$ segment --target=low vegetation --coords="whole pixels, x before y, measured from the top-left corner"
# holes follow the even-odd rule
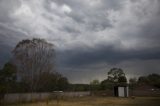
[[[80,98],[71,98],[63,99],[58,101],[54,100],[47,102],[49,103],[45,102],[28,103],[23,104],[7,105],[10,106],[160,106],[160,97],[137,97],[133,99],[134,98],[122,98],[106,97],[82,97]]]

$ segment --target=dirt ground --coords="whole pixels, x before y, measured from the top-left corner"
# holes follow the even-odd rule
[[[134,99],[132,98],[123,98],[107,97],[81,97],[79,98],[65,98],[58,100],[45,101],[41,102],[28,103],[24,103],[8,105],[3,105],[6,106],[160,106],[160,97],[135,97]]]

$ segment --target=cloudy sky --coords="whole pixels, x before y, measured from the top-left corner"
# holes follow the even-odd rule
[[[23,39],[36,37],[45,39],[55,45],[56,52],[56,56],[57,68],[59,72],[68,77],[69,81],[73,83],[87,83],[94,79],[102,80],[107,77],[107,72],[113,67],[119,67],[123,69],[127,75],[127,77],[132,77],[141,75],[145,75],[151,73],[160,73],[160,0],[0,0],[0,67],[2,68],[5,62],[7,62],[11,57],[11,51],[19,41]]]

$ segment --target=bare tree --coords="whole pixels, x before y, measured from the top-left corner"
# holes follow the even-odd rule
[[[45,41],[44,39],[39,39],[35,38],[31,40],[27,39],[25,40],[23,40],[17,44],[13,51],[14,56],[16,61],[16,63],[19,69],[18,72],[19,75],[17,75],[21,77],[19,78],[22,79],[26,81],[28,81],[29,84],[30,82],[30,90],[33,91],[37,90],[38,86],[40,86],[39,77],[40,75],[41,77],[43,73],[54,71],[54,60],[55,54],[54,49],[54,45]]]

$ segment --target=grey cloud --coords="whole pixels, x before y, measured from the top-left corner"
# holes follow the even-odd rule
[[[5,62],[6,63],[12,56],[12,55],[11,53],[13,49],[18,42],[23,39],[26,39],[27,37],[24,33],[13,30],[1,25],[0,26],[0,68],[2,68]]]
[[[108,27],[112,27],[112,26],[108,19],[107,20],[107,15],[105,14],[107,14],[101,6],[101,8],[93,7],[89,7],[91,8],[87,7],[90,5],[86,4],[85,4],[84,0],[83,2],[71,0],[72,1],[64,0],[54,0],[52,1],[50,0],[50,2],[54,2],[60,5],[66,4],[72,8],[72,12],[68,14],[67,15],[73,19],[73,20],[79,24],[81,24],[85,26],[87,30],[93,31],[97,31],[106,29]],[[107,9],[110,8],[106,5],[103,7],[107,7]],[[112,4],[112,3],[113,2],[109,3]],[[111,7],[110,9],[112,9]]]
[[[80,34],[81,32],[77,29],[73,27],[67,26],[65,26],[62,28],[59,29],[67,32],[67,33],[74,34]]]
[[[126,0],[121,1],[113,0],[101,0],[102,2],[103,7],[109,9],[118,10],[122,8],[123,8],[123,6],[126,1]]]
[[[27,1],[11,0],[13,1],[5,0],[0,0],[0,67],[12,56],[10,52],[16,44],[18,42],[23,39],[28,38],[37,37],[44,38],[48,41],[52,42],[56,45],[57,59],[56,57],[57,65],[59,71],[66,75],[71,81],[75,82],[79,79],[83,77],[82,82],[88,81],[97,78],[103,79],[105,77],[106,69],[108,70],[114,66],[121,67],[126,70],[128,70],[128,74],[145,73],[143,74],[150,73],[152,68],[155,72],[159,73],[160,47],[159,38],[160,40],[160,10],[160,0],[122,0],[124,1],[116,0],[99,0],[95,1],[87,0],[41,0]],[[24,11],[23,11],[17,15],[13,15],[15,10],[19,9],[20,5],[24,3]],[[65,13],[62,9],[63,4],[64,5],[68,6],[72,11]],[[55,3],[55,8],[51,8],[51,3]],[[30,14],[24,14],[27,10]]]
[[[11,57],[11,47],[4,45],[0,44],[0,55],[1,53],[0,58],[0,70],[3,66],[3,64],[7,62]]]
[[[74,12],[74,7],[73,10],[70,14],[67,15],[70,17],[76,22],[85,26],[86,26],[86,29],[92,31],[96,31],[103,30],[107,28],[111,28],[112,26],[112,25],[108,19],[107,17],[107,13],[105,11],[101,10],[97,10],[93,8],[85,8],[85,7],[79,10],[75,11]],[[78,11],[80,12],[77,12]]]
[[[8,26],[4,26],[0,24],[0,44],[7,45],[12,47],[19,41],[25,38],[27,38],[27,35],[26,34],[21,32],[17,30],[17,31],[14,29],[12,29]]]
[[[69,51],[58,52],[57,54],[59,55],[59,59],[58,59],[60,64],[66,66],[66,67],[81,68],[88,66],[92,64],[104,63],[115,64],[121,63],[121,62],[129,60],[130,61],[137,59],[140,60],[150,60],[155,59],[159,60],[160,58],[160,51],[158,50],[153,51],[147,50],[142,50],[138,51],[134,50],[126,51],[121,51],[114,50],[113,46],[100,46],[100,47],[92,49],[88,49],[87,51],[82,48],[79,48]]]
[[[19,0],[0,0],[0,22],[8,22],[6,23],[14,21],[13,20],[12,18],[11,20],[10,14],[12,14],[14,10],[18,8],[20,5],[20,4]]]

